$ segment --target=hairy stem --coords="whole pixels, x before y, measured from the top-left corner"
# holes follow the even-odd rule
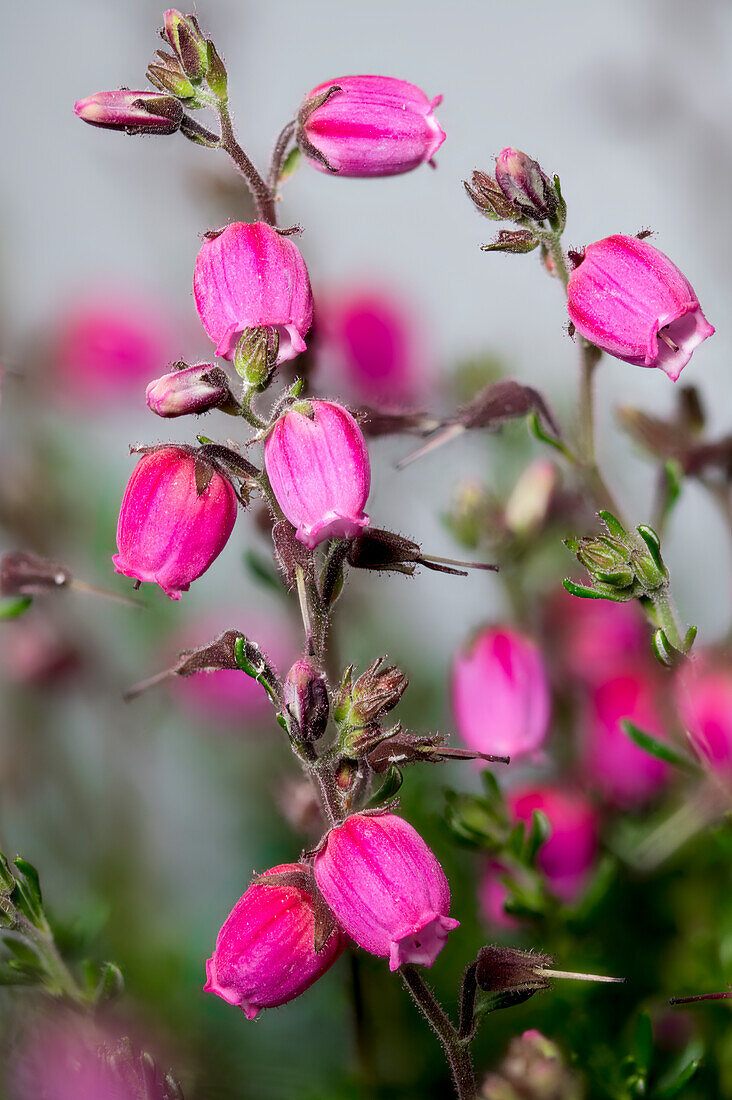
[[[218,102],[216,108],[218,114],[221,128],[220,146],[230,157],[245,179],[254,200],[257,217],[272,226],[276,226],[277,219],[273,192],[258,171],[235,137],[230,113],[227,106]]]
[[[474,1100],[477,1095],[477,1085],[468,1042],[460,1037],[458,1032],[415,966],[405,965],[399,969],[403,982],[419,1010],[436,1033],[448,1060],[459,1100]]]
[[[275,194],[278,186],[289,143],[294,133],[297,124],[295,120],[291,120],[283,128],[277,138],[270,161],[267,182],[271,192]]]

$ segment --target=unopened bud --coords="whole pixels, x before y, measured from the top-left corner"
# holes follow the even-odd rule
[[[206,74],[208,67],[208,53],[206,41],[202,35],[195,16],[185,16],[175,9],[169,9],[164,16],[163,36],[170,44],[184,72],[194,83],[198,83]]]
[[[396,666],[382,666],[386,658],[380,657],[353,683],[352,679],[352,667],[347,670],[339,687],[334,706],[334,716],[339,724],[350,729],[360,729],[376,721],[389,712],[397,705],[408,685],[408,680]]]
[[[503,150],[497,158],[496,171],[496,181],[508,201],[524,216],[536,221],[554,218],[560,202],[554,184],[543,171],[538,163],[521,151],[509,147]]]
[[[518,480],[506,504],[504,515],[505,525],[513,535],[524,538],[535,533],[543,526],[548,514],[557,483],[558,470],[551,461],[537,460],[527,467]]]
[[[265,390],[273,376],[279,352],[279,333],[275,327],[262,327],[245,329],[236,348],[233,361],[236,370],[250,389],[260,391]]]
[[[123,130],[131,134],[172,134],[180,128],[184,110],[180,103],[170,96],[148,91],[135,91],[121,89],[98,93],[75,102],[74,111],[77,116],[89,124],[110,129]]]
[[[557,1046],[536,1030],[530,1030],[512,1039],[498,1072],[489,1074],[483,1082],[480,1096],[485,1100],[581,1100],[583,1090],[581,1081],[566,1065]]]
[[[200,364],[192,366],[181,365],[181,367],[151,382],[146,389],[146,401],[149,408],[159,416],[171,418],[189,414],[201,414],[233,400],[224,371],[212,364]]]
[[[329,701],[325,678],[307,658],[301,658],[290,668],[284,683],[284,701],[286,712],[296,721],[300,739],[314,742],[324,734],[327,725],[329,713]]]

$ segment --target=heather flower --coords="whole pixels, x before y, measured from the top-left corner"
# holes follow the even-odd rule
[[[540,221],[553,218],[557,212],[559,201],[555,186],[537,162],[519,150],[507,146],[498,156],[496,166],[496,181],[507,200],[511,203],[517,213],[536,221]]]
[[[634,237],[615,235],[589,245],[581,261],[571,275],[568,287],[568,315],[579,334],[604,351],[631,364],[646,367],[659,367],[675,382],[696,348],[716,331],[706,320],[692,286],[670,259],[650,244]]]
[[[547,735],[550,713],[550,700],[547,679],[541,652],[533,641],[510,627],[485,628],[467,648],[456,655],[452,673],[453,710],[458,730],[465,744],[476,751],[496,755],[508,755],[514,758],[534,752],[541,747]]]
[[[316,918],[308,868],[300,864],[284,864],[272,868],[251,885],[235,905],[220,931],[212,957],[206,963],[207,980],[204,989],[215,993],[228,1003],[241,1008],[248,1019],[254,1018],[262,1009],[280,1006],[299,996],[327,971],[343,950],[347,939],[337,927],[333,930],[320,950],[315,951]],[[283,877],[270,886],[261,881],[269,876]]]
[[[298,143],[315,168],[349,177],[375,177],[395,175],[410,171],[432,158],[446,137],[433,112],[442,100],[441,95],[431,100],[415,85],[395,78],[373,75],[344,76],[319,85],[309,93],[299,112]]]
[[[550,601],[546,616],[547,649],[565,683],[598,684],[607,678],[607,669],[635,661],[646,665],[650,651],[648,626],[636,600],[620,603],[603,600],[578,599],[561,587]]]
[[[355,538],[370,522],[364,510],[370,487],[370,463],[362,432],[349,412],[337,403],[316,400],[294,406],[281,416],[268,436],[265,445],[265,466],[274,494],[285,516],[296,528],[297,538],[311,549],[328,538]]]
[[[411,825],[393,813],[375,816],[356,814],[331,830],[315,859],[314,870],[319,889],[340,924],[357,944],[373,954],[388,958],[391,971],[407,962],[431,966],[444,946],[448,933],[460,924],[449,916],[450,894],[446,877],[437,859]]]
[[[197,256],[194,277],[194,298],[203,327],[216,345],[216,354],[232,360],[238,342],[245,330],[266,327],[276,328],[279,335],[278,362],[287,361],[306,349],[304,338],[312,322],[312,296],[307,268],[297,246],[270,226],[261,222],[250,224],[238,222],[227,226],[222,232],[204,242]]]
[[[113,557],[116,572],[144,581],[156,582],[171,599],[179,599],[182,592],[189,589],[190,583],[202,575],[224,548],[233,528],[237,510],[237,500],[232,484],[197,455],[176,446],[167,446],[144,455],[138,462],[125,491],[121,507],[117,531],[118,554]],[[196,471],[206,484],[202,489]]]
[[[551,834],[541,847],[537,859],[537,864],[544,874],[552,892],[567,903],[574,900],[584,884],[597,852],[598,829],[597,813],[584,794],[572,788],[549,784],[523,787],[512,790],[508,798],[509,807],[515,820],[530,823],[535,810],[542,811],[550,822]]]
[[[214,365],[205,363],[174,370],[149,383],[146,392],[146,402],[149,409],[161,417],[170,418],[191,414],[200,414],[222,405],[226,402],[232,400],[227,378],[223,371]]]

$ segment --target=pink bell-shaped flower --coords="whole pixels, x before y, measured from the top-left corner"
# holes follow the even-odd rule
[[[254,1018],[261,1009],[280,1006],[298,997],[327,971],[341,953],[347,941],[341,930],[336,927],[318,952],[315,948],[315,925],[314,904],[311,892],[297,885],[253,883],[235,905],[220,931],[212,957],[206,963],[207,980],[204,989],[215,993],[229,1004],[240,1007],[248,1019]],[[309,868],[299,864],[283,864],[270,869],[264,875],[309,875]]]
[[[436,857],[409,823],[394,814],[374,816],[355,814],[329,832],[325,843],[315,858],[314,870],[318,887],[340,924],[357,944],[373,954],[388,958],[391,971],[406,963],[431,966],[444,946],[448,933],[460,924],[449,916],[450,896],[447,879]]]
[[[232,360],[240,335],[247,329],[275,327],[279,334],[278,362],[287,361],[306,349],[304,338],[312,322],[312,294],[306,265],[297,246],[270,226],[261,222],[252,224],[232,223],[213,238],[205,241],[197,256],[194,275],[194,298],[203,327],[216,345],[216,355]]]
[[[330,537],[354,538],[370,523],[364,511],[370,488],[370,462],[363,435],[353,416],[343,407],[332,402],[315,400],[294,406],[281,416],[268,436],[265,445],[265,467],[275,496],[286,517],[296,528],[297,538],[311,549]]]
[[[516,820],[529,823],[535,810],[543,811],[551,825],[551,834],[541,847],[537,857],[537,864],[545,875],[552,892],[565,902],[573,901],[582,886],[597,853],[598,825],[597,813],[582,791],[556,785],[538,785],[518,788],[510,792],[508,803]]]
[[[453,664],[452,681],[453,712],[460,735],[467,746],[475,751],[496,755],[508,755],[514,758],[534,752],[540,748],[547,736],[550,713],[550,696],[544,664],[540,650],[532,640],[507,626],[482,630],[466,650],[458,653]]]
[[[445,135],[433,113],[443,96],[429,100],[423,91],[411,83],[391,77],[372,75],[354,75],[324,82],[310,92],[299,112],[298,142],[313,166],[322,171],[349,177],[379,177],[405,173],[430,160],[445,140]]]
[[[570,276],[568,288],[568,309],[570,318],[580,335],[604,351],[634,365],[660,368],[675,382],[697,347],[715,331],[705,318],[693,288],[682,273],[667,256],[645,241],[623,235],[615,235],[591,244],[585,249],[583,259]]]
[[[157,583],[170,598],[175,599],[206,571],[225,546],[233,528],[237,512],[237,500],[232,484],[212,467],[206,473],[211,477],[200,493],[196,477],[197,466],[205,465],[200,457],[182,448],[169,445],[142,456],[127,485],[120,510],[117,532],[118,553],[113,558],[116,572],[143,581]]]

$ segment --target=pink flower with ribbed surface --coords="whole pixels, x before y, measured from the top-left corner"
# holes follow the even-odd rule
[[[241,1008],[248,1019],[254,1018],[262,1009],[280,1006],[299,996],[329,969],[344,949],[347,939],[340,929],[335,928],[319,952],[315,951],[315,923],[313,897],[309,891],[294,885],[254,883],[250,886],[234,907],[220,931],[213,955],[206,963],[207,980],[204,989],[215,993],[228,1003]],[[308,873],[308,868],[298,864],[285,864],[271,868],[265,875],[299,872]]]
[[[355,814],[329,832],[326,842],[316,856],[314,867],[318,887],[340,924],[357,944],[373,954],[388,958],[391,971],[406,963],[431,966],[444,946],[449,932],[459,926],[459,921],[449,917],[450,895],[447,879],[437,859],[413,827],[400,817],[390,814],[374,816]]]
[[[137,133],[171,134],[179,130],[183,115],[183,108],[178,100],[157,91],[120,89],[93,94],[74,103],[74,113],[82,120],[94,126]]]
[[[634,365],[660,368],[675,382],[697,347],[715,331],[705,318],[691,284],[667,256],[651,245],[634,237],[615,235],[589,245],[580,264],[571,274],[568,287],[568,309],[570,318],[580,335],[604,351]]]
[[[231,483],[217,471],[210,469],[210,480],[200,493],[196,481],[196,468],[201,469],[202,459],[183,449],[172,446],[150,452],[140,459],[127,485],[120,510],[117,532],[118,553],[113,558],[116,572],[143,581],[157,583],[170,598],[175,599],[206,571],[224,548],[233,528],[237,512],[237,499]]]
[[[443,96],[430,100],[420,88],[408,82],[391,77],[372,75],[352,75],[330,80],[314,88],[306,98],[299,115],[298,142],[313,166],[322,171],[349,177],[379,177],[405,173],[430,160],[445,140],[445,135],[433,113]],[[328,96],[329,89],[339,88]]]
[[[362,432],[352,415],[339,404],[316,400],[294,406],[281,416],[268,436],[265,445],[265,466],[274,494],[285,516],[296,528],[297,538],[311,549],[328,538],[354,538],[370,523],[364,511],[370,488],[370,462]]]
[[[279,334],[278,362],[289,360],[306,349],[305,338],[312,322],[312,294],[306,266],[297,245],[263,222],[248,224],[239,222],[230,225],[215,237],[204,242],[197,256],[194,275],[194,298],[203,327],[216,345],[216,355],[232,360],[240,336],[247,328],[275,327]]]
[[[487,628],[479,633],[466,650],[458,652],[453,664],[452,681],[453,711],[460,736],[468,747],[478,752],[515,758],[538,750],[546,739],[550,715],[550,698],[544,662],[538,646],[529,638],[509,627]]]

